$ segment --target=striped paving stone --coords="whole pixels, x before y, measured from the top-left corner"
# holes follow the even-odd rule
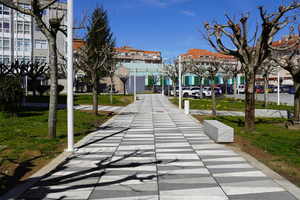
[[[135,199],[160,200],[197,200],[258,199],[262,200],[269,199],[278,199],[291,200],[296,198],[225,145],[215,143],[204,134],[202,126],[194,121],[180,110],[172,105],[166,98],[157,95],[139,95],[139,100],[129,106],[105,127],[101,127],[90,139],[53,171],[44,177],[18,199],[56,199],[131,200]]]

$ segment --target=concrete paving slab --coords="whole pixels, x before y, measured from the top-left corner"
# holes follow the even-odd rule
[[[45,167],[45,171],[39,171],[30,179],[35,181],[27,185],[27,190],[19,191],[19,199],[93,199],[126,200],[141,199],[166,200],[207,199],[212,200],[223,199],[279,199],[292,200],[300,197],[300,190],[296,187],[248,155],[236,149],[231,149],[224,145],[215,143],[203,133],[203,126],[189,115],[185,115],[183,111],[175,107],[164,97],[159,94],[151,94],[147,95],[138,95],[140,99],[122,110],[124,111],[116,116],[104,125],[77,144],[78,151],[67,154],[63,154],[51,165]]]

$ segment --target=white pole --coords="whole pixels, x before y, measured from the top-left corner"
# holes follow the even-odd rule
[[[137,98],[136,97],[136,68],[134,68],[134,100],[135,102]]]
[[[277,76],[278,80],[278,86],[277,91],[278,97],[278,101],[277,105],[280,105],[280,68],[278,64],[278,78]]]
[[[239,90],[240,80],[240,76],[238,74],[238,84],[237,89],[239,95]]]
[[[162,74],[162,96],[164,96],[164,76]]]
[[[67,35],[68,33],[67,42],[67,49],[68,53],[67,60],[67,72],[68,70],[67,81],[68,85],[67,92],[67,100],[68,128],[68,149],[64,150],[66,151],[74,151],[74,131],[73,110],[73,0],[68,0],[67,3],[67,12],[68,10],[67,16],[68,20],[67,21]]]
[[[179,55],[179,109],[181,109],[181,98],[182,100],[181,87],[182,87],[181,84],[181,58]],[[176,89],[175,87],[175,91],[176,93]]]

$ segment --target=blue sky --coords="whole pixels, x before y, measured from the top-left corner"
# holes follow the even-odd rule
[[[224,10],[230,17],[236,16],[236,20],[240,18],[240,13],[246,14],[251,8],[250,18],[248,20],[250,28],[249,33],[253,34],[256,24],[256,20],[261,23],[257,7],[264,4],[266,8],[270,3],[271,5],[269,9],[271,13],[282,4],[282,0],[104,0],[100,1],[94,0],[73,0],[74,4],[74,17],[80,18],[82,12],[91,5],[90,9],[93,11],[93,7],[98,3],[102,3],[108,14],[112,18],[109,24],[113,33],[116,38],[118,47],[127,45],[137,49],[160,51],[163,58],[170,58],[186,52],[192,48],[206,49],[215,52],[208,42],[202,39],[200,32],[196,29],[203,25],[203,22],[211,22],[215,20],[219,23],[224,24],[228,22],[223,13]],[[283,31],[275,38],[278,39],[283,35],[289,32]],[[285,0],[284,5],[288,5],[292,0]],[[235,48],[232,44],[228,42],[228,47]]]

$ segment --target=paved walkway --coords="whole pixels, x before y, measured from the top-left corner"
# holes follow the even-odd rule
[[[18,198],[21,199],[78,199],[83,200],[88,199],[131,200],[136,199],[159,200],[197,200],[254,199],[291,200],[297,198],[247,161],[225,145],[216,144],[203,133],[203,128],[189,116],[176,108],[165,98],[158,94],[153,95],[139,95],[139,100],[129,106],[105,127],[91,134],[91,138],[79,146],[77,151],[72,154],[51,172],[46,175]],[[299,195],[299,189],[294,189],[295,195]],[[287,189],[290,183],[286,182]]]

